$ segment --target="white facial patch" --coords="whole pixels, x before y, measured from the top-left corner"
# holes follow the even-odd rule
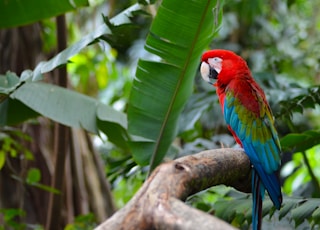
[[[213,57],[215,58],[208,58],[208,62],[211,67],[215,69],[217,73],[220,73],[222,68],[222,59],[218,57]]]
[[[207,62],[202,62],[200,68],[200,72],[202,77],[206,82],[210,82],[209,76],[210,72],[210,68],[209,64],[205,63]]]

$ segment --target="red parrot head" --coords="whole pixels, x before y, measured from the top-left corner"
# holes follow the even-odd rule
[[[216,50],[211,50],[204,53],[202,57],[202,61],[200,69],[201,75],[204,80],[216,86],[227,86],[230,82],[232,80],[238,77],[242,77],[246,78],[251,77],[250,71],[246,63],[242,58],[231,51],[218,49]]]

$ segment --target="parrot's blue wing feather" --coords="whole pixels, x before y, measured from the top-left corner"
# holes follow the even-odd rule
[[[270,174],[278,170],[281,162],[280,157],[281,149],[277,133],[275,129],[272,115],[268,105],[261,100],[258,101],[262,112],[257,116],[254,112],[250,111],[237,99],[232,91],[227,91],[224,104],[224,116],[227,123],[241,142],[242,145],[251,145],[251,148],[246,151],[253,165],[256,163],[260,163],[266,172]]]
[[[232,52],[224,50],[212,50],[205,53],[202,58],[201,74],[206,81],[211,78],[218,79],[214,85],[217,89],[217,92],[226,122],[237,143],[241,145],[248,156],[252,165],[252,195],[253,201],[252,226],[253,230],[261,230],[262,202],[265,190],[267,190],[273,202],[277,209],[281,207],[282,199],[281,188],[277,173],[280,166],[280,154],[281,150],[278,135],[274,127],[274,122],[271,110],[268,104],[263,91],[260,87],[254,80],[246,63],[243,59]],[[215,70],[214,74],[210,73],[210,68]]]
[[[254,167],[254,171],[258,174],[263,186],[266,188],[275,206],[279,209],[281,205],[282,199],[280,183],[276,172],[280,166],[280,145],[277,133],[275,129],[272,115],[269,107],[258,94],[252,96],[251,100],[256,99],[256,103],[260,110],[258,115],[252,111],[251,111],[237,98],[237,94],[231,90],[226,92],[223,111],[226,122],[244,149]],[[241,95],[243,99],[250,100]],[[258,198],[256,193],[254,198]]]

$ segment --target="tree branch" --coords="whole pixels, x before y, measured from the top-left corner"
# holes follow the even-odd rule
[[[209,150],[197,154],[184,157],[175,160],[158,166],[136,194],[125,206],[96,228],[96,230],[112,229],[117,230],[123,229],[128,230],[132,229],[137,230],[158,229],[174,230],[208,229],[222,230],[235,229],[232,226],[215,217],[195,209],[183,203],[179,200],[185,200],[188,196],[215,185],[223,184],[233,186],[242,191],[250,191],[250,164],[249,160],[243,151],[239,149],[226,149]]]

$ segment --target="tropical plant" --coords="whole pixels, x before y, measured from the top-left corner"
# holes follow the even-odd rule
[[[316,109],[320,101],[318,81],[319,69],[319,44],[316,38],[319,32],[315,29],[319,23],[319,17],[314,10],[320,5],[311,1],[302,4],[298,1],[277,1],[270,5],[257,1],[242,2],[236,1],[225,2],[222,17],[222,1],[192,1],[164,0],[159,5],[146,1],[134,4],[112,18],[104,17],[104,23],[97,27],[68,47],[62,47],[59,52],[50,59],[0,76],[0,117],[1,131],[0,172],[7,178],[13,178],[21,187],[42,189],[46,199],[49,194],[58,194],[64,191],[49,181],[66,175],[67,184],[76,183],[75,196],[95,197],[104,198],[104,205],[109,204],[107,208],[99,206],[99,200],[89,201],[96,204],[95,218],[88,214],[90,210],[85,204],[80,208],[69,208],[79,217],[73,225],[68,225],[68,229],[78,226],[92,226],[94,221],[101,221],[115,211],[113,203],[124,205],[143,182],[146,176],[165,158],[172,159],[179,156],[195,153],[202,150],[234,145],[233,139],[229,136],[221,117],[216,97],[211,87],[195,78],[201,54],[215,40],[211,46],[230,49],[241,53],[248,61],[258,81],[263,85],[277,120],[278,129],[282,139],[284,166],[281,173],[285,179],[284,192],[298,197],[285,197],[281,212],[274,212],[267,197],[262,215],[277,215],[287,227],[292,217],[296,226],[307,225],[306,220],[314,227],[319,226],[319,173],[316,166],[318,148],[319,126]],[[188,200],[195,207],[213,213],[239,227],[247,228],[251,219],[250,196],[225,187],[216,187],[204,193],[195,195]],[[52,11],[39,17],[35,12],[42,12],[40,1],[35,1],[23,8],[11,2],[8,8],[1,2],[0,9],[0,27],[17,26],[57,15],[77,7],[87,5],[87,1],[66,2],[63,9],[58,9],[56,1],[51,1]],[[118,67],[113,59],[118,57],[124,65],[125,52],[138,36],[139,26],[149,24],[140,18],[151,20],[149,15],[157,10],[145,42],[145,58],[141,58],[136,67],[136,76],[131,86],[129,68]],[[70,132],[70,143],[60,142],[54,144],[49,141],[50,151],[56,154],[45,155],[45,147],[37,135],[31,136],[39,126],[42,134],[58,132],[52,130],[51,123],[43,117],[73,128],[64,132],[67,141]],[[98,86],[108,86],[103,95],[108,95],[108,105],[95,98],[83,94],[96,95],[85,87],[96,63],[103,63],[97,78]],[[53,80],[52,70],[62,71],[65,66],[71,67],[71,82],[81,93],[68,88],[68,84]],[[20,228],[13,218],[24,219],[21,205],[13,209],[6,208],[1,211],[8,221],[8,226]],[[92,147],[89,135],[80,133],[79,129],[87,130],[103,143],[100,147],[101,156],[105,161],[105,169],[100,168],[100,161]],[[30,18],[12,16],[14,9],[30,9]],[[113,201],[104,177],[105,170],[117,200]],[[36,151],[27,147],[29,142],[36,142],[41,148]],[[126,89],[125,98],[117,93],[123,85]],[[37,126],[31,131],[25,132],[22,126]],[[115,101],[122,100],[121,111],[117,110]],[[69,165],[75,172],[65,172],[64,164]],[[111,75],[117,71],[114,78],[103,79],[103,74]],[[48,225],[48,221],[44,218],[36,224]],[[55,157],[63,160],[63,164],[53,163]],[[115,53],[106,57],[102,52],[107,50]],[[98,187],[99,182],[103,188],[98,191],[87,187]],[[61,158],[53,147],[62,150]],[[95,172],[87,178],[84,172]],[[70,151],[70,160],[63,155]],[[306,41],[306,34],[311,34],[310,39]],[[60,79],[67,79],[66,75],[60,75]],[[55,25],[61,29],[61,21]],[[291,83],[299,79],[301,84]],[[56,174],[51,173],[53,164]],[[97,183],[91,178],[100,178]],[[89,60],[92,65],[85,66]],[[107,74],[106,65],[111,73]],[[104,48],[108,44],[113,48]],[[288,213],[292,214],[288,222]],[[85,148],[81,143],[88,143]],[[55,206],[50,206],[51,213]],[[306,73],[310,75],[301,79]],[[32,159],[36,162],[33,166]]]

